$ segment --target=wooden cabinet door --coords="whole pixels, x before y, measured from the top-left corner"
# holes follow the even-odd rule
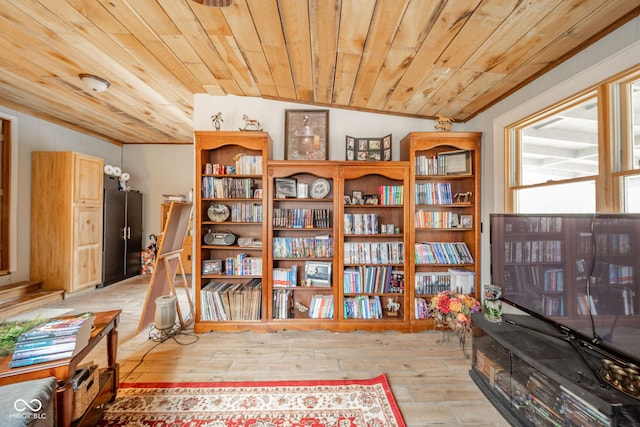
[[[73,273],[71,286],[72,290],[76,290],[95,285],[101,283],[102,269],[101,263],[102,245],[102,206],[78,206],[74,208],[74,224],[73,265]]]
[[[103,160],[95,157],[74,153],[74,169],[73,202],[87,204],[101,204],[103,195]]]

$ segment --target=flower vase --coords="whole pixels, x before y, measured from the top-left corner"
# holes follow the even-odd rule
[[[501,322],[502,318],[502,302],[500,299],[501,293],[501,289],[499,286],[491,285],[485,285],[485,298],[483,302],[483,311],[485,319],[491,322],[497,323]]]

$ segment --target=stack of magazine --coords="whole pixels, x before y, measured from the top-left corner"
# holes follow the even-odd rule
[[[21,334],[18,339],[9,367],[13,368],[73,357],[85,347],[89,341],[95,317],[85,314],[77,317],[51,320]]]

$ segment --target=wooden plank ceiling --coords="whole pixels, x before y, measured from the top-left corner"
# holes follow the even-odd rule
[[[194,95],[198,93],[260,97],[317,105],[428,118],[441,114],[464,122],[640,13],[639,0],[236,0],[231,7],[218,9],[187,0],[0,0],[0,104],[118,143],[192,143]],[[80,73],[96,74],[110,81],[112,86],[104,93],[87,92],[78,77]]]

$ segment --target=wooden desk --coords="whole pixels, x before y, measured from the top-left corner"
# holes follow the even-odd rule
[[[84,414],[91,412],[103,403],[114,399],[119,385],[119,376],[117,358],[117,352],[118,338],[117,327],[121,310],[116,310],[95,313],[94,327],[88,345],[74,357],[16,368],[9,368],[8,365],[13,356],[10,355],[0,359],[0,385],[11,384],[24,381],[54,376],[57,380],[56,401],[57,427],[66,427],[71,425],[72,421],[73,388],[71,379],[81,361],[91,352],[102,339],[106,337],[107,356],[108,366],[101,371],[100,389],[97,397]]]

